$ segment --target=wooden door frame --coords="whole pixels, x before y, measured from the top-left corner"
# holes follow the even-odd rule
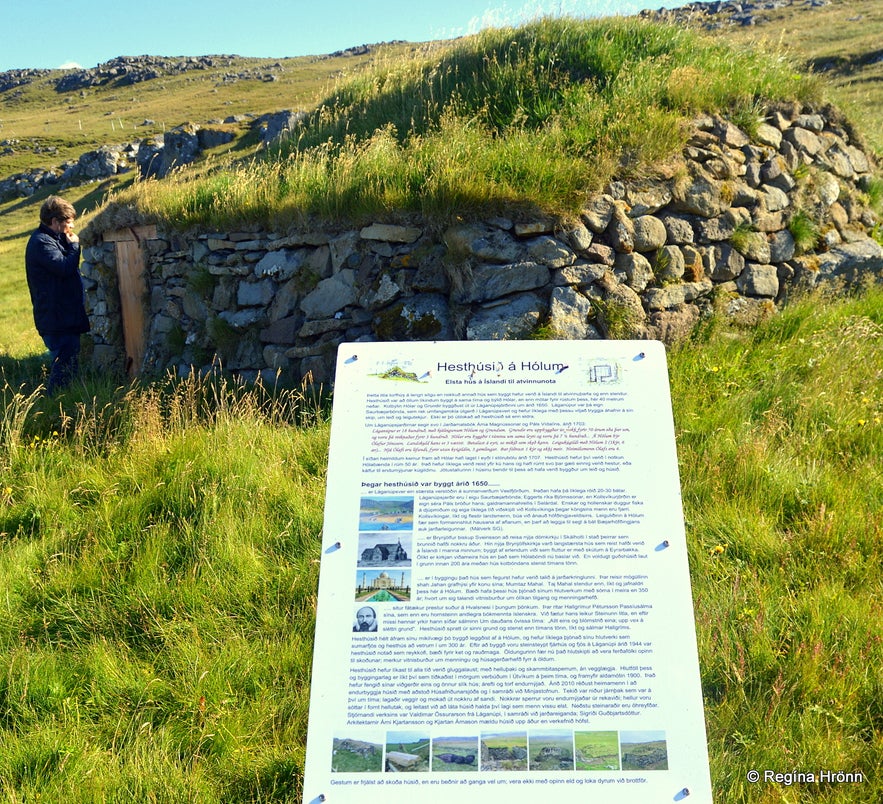
[[[147,312],[149,305],[145,241],[156,238],[156,225],[140,225],[103,233],[103,241],[115,243],[116,271],[120,302],[121,319],[126,359],[126,371],[130,378],[137,376],[143,367],[148,319]]]

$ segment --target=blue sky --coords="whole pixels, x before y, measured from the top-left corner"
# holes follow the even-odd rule
[[[520,23],[545,14],[583,16],[600,16],[635,13],[643,8],[672,7],[683,3],[654,0],[417,0],[179,0],[153,0],[147,3],[109,2],[105,0],[33,0],[2,0],[2,26],[0,30],[0,71],[16,68],[55,68],[72,65],[91,67],[120,55],[194,56],[227,53],[248,56],[275,58],[327,53],[357,45],[397,39],[415,41],[448,38],[471,33],[489,26]]]

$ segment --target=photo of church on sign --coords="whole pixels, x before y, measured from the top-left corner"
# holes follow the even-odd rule
[[[395,540],[381,541],[384,537],[376,532],[359,535],[359,558],[356,566],[363,567],[411,567],[410,548],[410,534],[402,535],[396,534]]]

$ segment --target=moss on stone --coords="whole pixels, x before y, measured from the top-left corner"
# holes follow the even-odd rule
[[[375,320],[375,331],[379,339],[386,341],[407,340],[430,340],[442,332],[443,326],[436,316],[431,313],[416,314],[410,311],[405,303],[400,303],[378,314]]]

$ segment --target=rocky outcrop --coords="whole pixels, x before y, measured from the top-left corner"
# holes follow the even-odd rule
[[[288,135],[304,123],[306,116],[302,111],[285,110],[251,119],[251,117],[231,118],[215,125],[202,126],[187,122],[164,133],[119,144],[107,145],[83,154],[77,159],[50,168],[33,168],[0,180],[0,202],[31,196],[44,186],[60,189],[97,180],[102,180],[138,168],[141,178],[163,178],[176,168],[192,163],[202,156],[205,151],[230,142],[236,137],[235,131],[225,126],[251,120],[250,127],[265,146]],[[3,140],[0,144],[9,154],[23,146],[16,140]],[[37,150],[38,146],[32,146],[31,151],[54,154],[56,148]]]
[[[266,145],[290,135],[305,123],[307,116],[305,112],[287,110],[259,116],[252,126],[252,129],[257,132],[261,142]]]
[[[164,178],[175,168],[191,163],[200,157],[205,150],[230,142],[236,136],[231,130],[220,128],[203,128],[189,123],[170,130],[164,134],[120,144],[109,145],[84,153],[76,160],[70,160],[56,167],[31,169],[0,180],[0,202],[29,197],[45,186],[60,192],[63,188],[109,178],[138,168],[141,178]]]
[[[187,371],[221,360],[225,367],[249,377],[282,375],[294,381],[310,374],[317,381],[329,382],[338,343],[369,340],[657,338],[671,343],[687,337],[701,318],[716,310],[750,323],[773,314],[793,288],[828,281],[855,283],[883,274],[883,248],[868,235],[879,219],[865,203],[872,162],[833,111],[786,105],[771,109],[765,121],[749,132],[720,117],[699,117],[680,163],[665,176],[643,181],[615,181],[587,202],[578,220],[515,221],[500,217],[450,226],[440,233],[416,218],[407,225],[376,224],[352,230],[312,229],[284,233],[254,229],[186,234],[167,230],[148,242],[147,345],[142,371]],[[83,266],[98,358],[104,360],[122,355],[113,244],[101,242],[100,217],[86,234]]]
[[[7,201],[12,199],[29,197],[43,187],[49,187],[57,191],[70,186],[104,179],[130,170],[136,165],[139,149],[139,142],[106,146],[84,153],[76,160],[71,160],[53,168],[33,168],[0,181],[0,202]]]
[[[128,86],[164,76],[178,75],[196,70],[201,71],[231,65],[236,57],[229,55],[172,58],[144,55],[135,57],[121,56],[91,68],[68,71],[56,81],[55,88],[58,93],[80,91],[99,86]]]
[[[15,69],[1,72],[0,73],[0,94],[28,84],[37,79],[44,77],[51,72],[45,69]]]
[[[761,25],[767,21],[769,13],[784,8],[793,7],[800,10],[824,7],[830,4],[830,0],[754,0],[750,3],[739,0],[707,0],[703,2],[691,2],[675,8],[642,11],[638,16],[656,21],[663,21],[681,26],[690,25],[710,30],[732,25],[747,26]]]

